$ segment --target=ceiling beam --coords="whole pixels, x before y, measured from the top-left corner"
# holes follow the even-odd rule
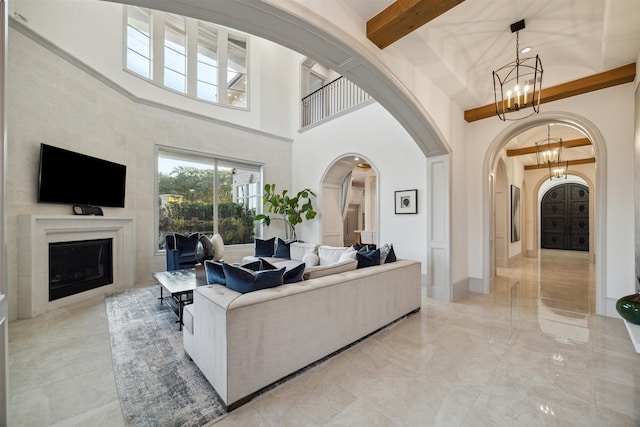
[[[524,155],[531,154],[536,154],[537,150],[535,146],[526,147],[515,149],[507,149],[507,157]],[[585,146],[591,145],[591,141],[587,138],[578,139],[563,141],[562,144],[563,149]],[[548,149],[555,149],[559,147],[559,142],[549,144]],[[547,149],[546,143],[544,148]]]
[[[398,0],[367,21],[366,28],[367,38],[381,49],[383,49],[430,21],[443,14],[465,0]]]
[[[540,104],[558,100],[626,83],[633,82],[635,78],[636,70],[635,62],[627,65],[597,74],[541,90],[541,95]],[[496,108],[494,103],[465,111],[464,117],[467,122],[471,122],[491,117],[496,116]]]
[[[593,157],[591,158],[579,159],[573,160],[569,160],[568,163],[569,166],[576,165],[596,163],[596,159]],[[524,170],[546,169],[548,166],[546,163],[541,165],[525,165]],[[566,161],[561,161],[560,166],[568,164]]]

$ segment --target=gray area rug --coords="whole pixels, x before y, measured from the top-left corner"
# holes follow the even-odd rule
[[[115,377],[125,423],[130,426],[201,426],[225,414],[225,408],[215,391],[193,362],[189,360],[182,346],[182,333],[175,322],[177,318],[169,305],[159,303],[160,288],[156,285],[106,296],[106,305]]]

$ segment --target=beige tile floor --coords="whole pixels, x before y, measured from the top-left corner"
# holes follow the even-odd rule
[[[640,426],[640,357],[634,350],[621,320],[594,315],[594,267],[581,252],[543,251],[539,259],[524,259],[517,268],[499,269],[493,291],[489,295],[471,294],[452,304],[424,298],[422,310],[288,382],[260,396],[218,421],[217,426],[530,426]],[[104,301],[100,298],[51,312],[34,319],[10,323],[10,364],[11,426],[123,426],[112,369]]]

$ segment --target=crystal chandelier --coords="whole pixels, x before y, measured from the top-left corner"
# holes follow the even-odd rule
[[[524,19],[511,25],[511,33],[516,32],[516,60],[499,68],[493,72],[494,91],[496,114],[502,121],[523,119],[539,112],[539,107],[541,96],[542,77],[543,71],[540,59],[538,55],[534,57],[520,58],[519,41],[519,31],[525,28],[525,23]]]
[[[539,168],[548,167],[550,180],[567,178],[567,174],[569,163],[568,161],[561,161],[561,156],[563,144],[562,138],[551,138],[550,133],[551,126],[549,123],[548,128],[547,139],[535,143],[537,163]]]

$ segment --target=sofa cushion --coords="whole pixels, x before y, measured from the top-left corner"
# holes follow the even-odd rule
[[[222,263],[217,261],[205,260],[204,265],[208,284],[215,284],[226,285],[226,280]]]
[[[289,245],[290,249],[290,259],[295,260],[302,261],[305,255],[310,254],[317,254],[317,249],[319,245],[315,243],[294,242]]]
[[[279,269],[254,271],[242,267],[224,263],[223,265],[226,281],[226,286],[231,289],[241,293],[246,293],[263,289],[279,286],[283,284],[283,279],[285,268],[283,267]]]
[[[339,262],[340,257],[349,247],[338,247],[323,245],[318,246],[318,255],[320,259],[319,265],[323,265],[332,264]]]
[[[281,258],[290,259],[290,245],[295,242],[297,242],[295,240],[287,242],[279,238],[277,238],[277,243],[275,253],[273,256],[277,258]]]
[[[307,267],[302,277],[306,280],[317,278],[340,273],[356,270],[358,264],[356,260],[352,259],[328,265],[320,265],[312,267]]]
[[[316,266],[319,265],[320,260],[318,255],[314,253],[305,254],[301,261],[304,262],[308,267],[312,266]]]
[[[271,257],[274,255],[275,245],[275,237],[266,240],[255,238],[254,256],[259,257]]]
[[[378,265],[380,265],[380,249],[370,251],[356,252],[357,268],[363,268]]]
[[[194,319],[192,309],[192,305],[190,304],[183,307],[183,316],[182,320],[184,329],[189,333],[193,335],[194,331]]]

